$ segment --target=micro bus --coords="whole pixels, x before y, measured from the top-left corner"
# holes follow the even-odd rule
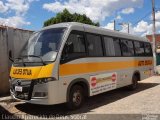
[[[11,96],[15,99],[22,100],[34,104],[51,105],[55,104],[66,103],[67,107],[71,109],[76,109],[82,106],[86,97],[94,96],[95,95],[126,86],[128,89],[132,90],[136,89],[138,85],[138,81],[142,80],[151,76],[153,72],[153,56],[151,44],[146,38],[140,37],[106,29],[84,24],[80,23],[72,22],[67,23],[61,23],[45,27],[41,30],[33,33],[24,47],[19,56],[19,58],[16,58],[13,63],[10,74],[10,90]]]

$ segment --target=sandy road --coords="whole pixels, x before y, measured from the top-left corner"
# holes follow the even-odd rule
[[[88,99],[87,99],[85,104],[81,109],[73,111],[69,111],[66,109],[64,104],[59,105],[47,106],[34,105],[28,104],[21,102],[13,102],[9,100],[1,100],[0,103],[0,111],[2,119],[4,119],[6,114],[7,115],[14,116],[14,117],[18,116],[22,119],[28,119],[27,116],[35,116],[35,118],[44,116],[44,118],[46,117],[50,117],[59,119],[63,118],[64,119],[82,119],[103,120],[101,119],[116,120],[114,119],[121,120],[125,119],[128,120],[140,120],[160,120],[160,77],[155,76],[153,77],[139,82],[139,86],[137,90],[133,91],[127,91],[127,90],[123,88],[115,90],[95,96]]]

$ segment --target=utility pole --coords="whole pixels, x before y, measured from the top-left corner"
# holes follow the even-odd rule
[[[153,25],[153,29],[152,27],[153,31],[152,34],[153,46],[153,50],[154,64],[154,72],[156,73],[157,72],[156,67],[156,51],[157,53],[156,49],[157,45],[156,47],[156,41],[155,36],[156,32],[155,21],[155,0],[152,0],[152,13]]]
[[[130,28],[129,23],[127,24],[128,26],[128,35],[130,31],[129,32]]]
[[[113,24],[114,22],[114,31],[116,31],[116,20],[114,20]]]

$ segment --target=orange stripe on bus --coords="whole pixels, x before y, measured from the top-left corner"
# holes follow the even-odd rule
[[[60,76],[72,75],[77,74],[83,74],[93,72],[107,71],[112,70],[124,69],[128,68],[137,67],[141,66],[139,64],[139,60],[135,60],[131,61],[126,61],[110,62],[101,62],[87,63],[71,64],[66,64],[60,65],[60,72],[59,70]],[[152,65],[152,61],[151,64],[149,65]]]

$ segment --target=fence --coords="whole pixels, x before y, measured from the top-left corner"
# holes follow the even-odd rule
[[[14,59],[15,58],[18,57],[19,54],[23,47],[27,41],[29,37],[32,33],[32,31],[25,30],[19,29],[8,27],[4,27],[0,26],[0,96],[9,92],[9,73],[11,65],[12,64],[10,60],[9,59],[9,50]]]

